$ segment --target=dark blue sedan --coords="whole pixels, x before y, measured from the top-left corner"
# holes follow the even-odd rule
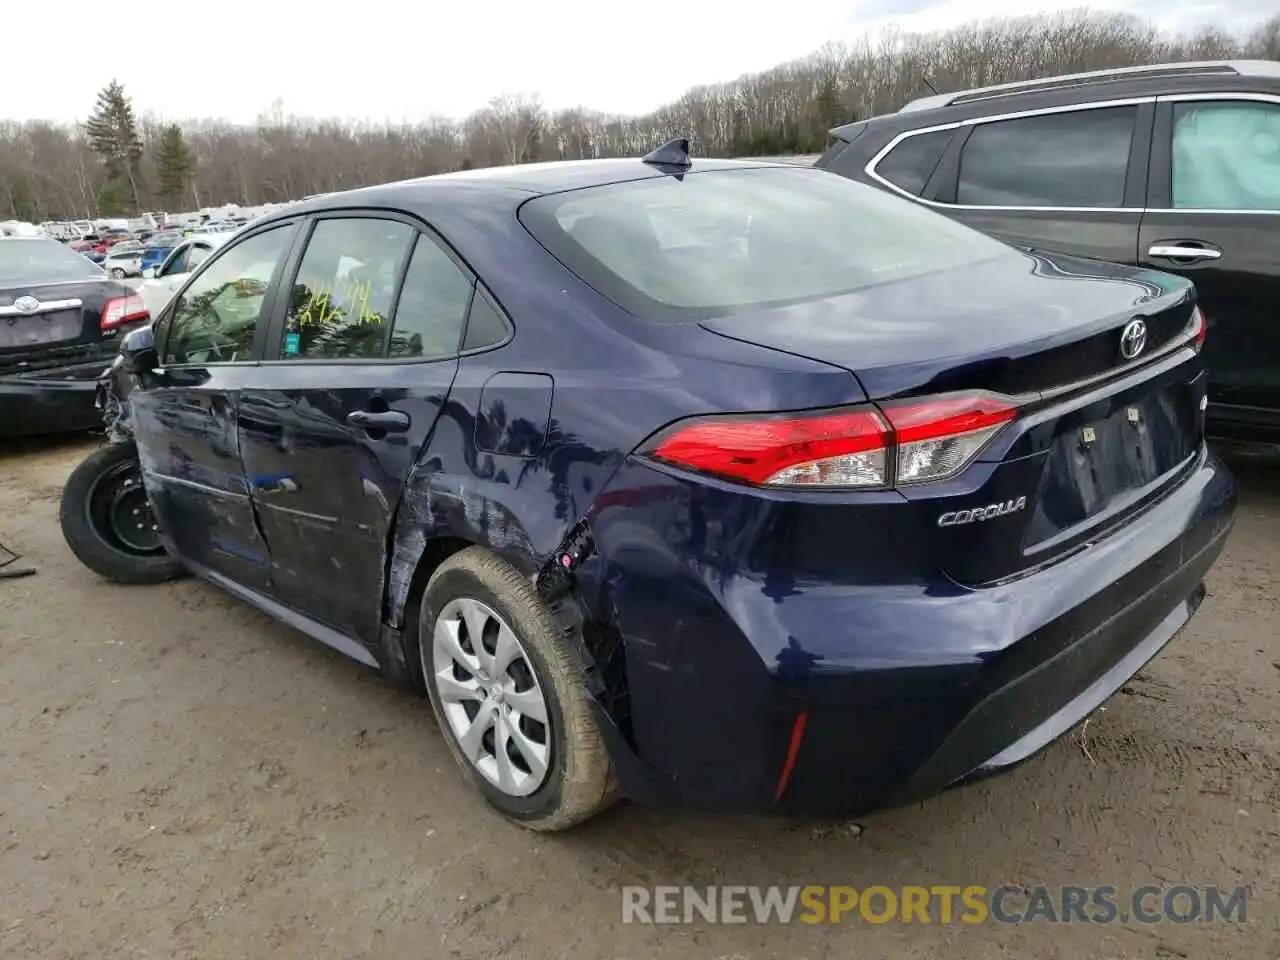
[[[160,581],[188,570],[428,697],[459,766],[495,809],[532,829],[564,829],[623,797],[707,807],[849,815],[911,800],[1016,764],[1077,724],[1163,648],[1196,611],[1235,514],[1235,483],[1204,443],[1206,323],[1189,282],[1170,275],[1012,248],[911,203],[830,174],[789,165],[689,159],[678,141],[644,159],[557,163],[452,174],[323,196],[261,219],[213,254],[149,326],[129,335],[102,391],[112,443],[89,457],[67,484],[61,515],[68,542],[88,567],[119,582]]]

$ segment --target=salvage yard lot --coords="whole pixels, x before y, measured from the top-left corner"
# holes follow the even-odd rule
[[[1084,958],[1280,957],[1280,463],[1266,458],[1234,459],[1243,494],[1236,529],[1209,582],[1209,598],[1186,631],[1099,715],[1035,759],[1004,777],[850,825],[642,809],[626,804],[569,835],[544,838],[508,825],[485,810],[455,769],[426,706],[349,661],[197,580],[136,589],[107,585],[80,567],[63,544],[56,520],[61,484],[92,443],[75,442],[0,449],[0,538],[39,570],[34,577],[0,582],[0,951],[4,958],[434,957],[713,958],[993,957]],[[831,926],[623,926],[622,885],[909,884],[1250,885],[1248,924],[1031,928],[848,923]]]

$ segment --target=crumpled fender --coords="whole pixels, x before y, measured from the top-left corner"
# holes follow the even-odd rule
[[[134,438],[129,396],[138,385],[138,379],[126,369],[122,355],[118,355],[98,379],[95,405],[102,413],[104,428],[109,442],[116,443],[128,442]]]

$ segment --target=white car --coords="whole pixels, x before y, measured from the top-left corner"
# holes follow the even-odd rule
[[[141,274],[141,262],[144,246],[140,241],[122,241],[109,248],[106,257],[101,266],[113,279],[123,279],[127,277],[137,276]]]
[[[148,268],[137,290],[153,318],[166,305],[190,273],[230,238],[229,234],[195,234],[185,239],[174,248],[159,267]]]

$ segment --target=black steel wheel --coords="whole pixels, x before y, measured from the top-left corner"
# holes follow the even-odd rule
[[[165,548],[144,487],[135,444],[129,442],[109,445],[94,452],[74,470],[63,491],[60,519],[64,537],[72,551],[85,566],[108,579],[123,583],[155,583],[172,579],[181,574],[181,567]]]

